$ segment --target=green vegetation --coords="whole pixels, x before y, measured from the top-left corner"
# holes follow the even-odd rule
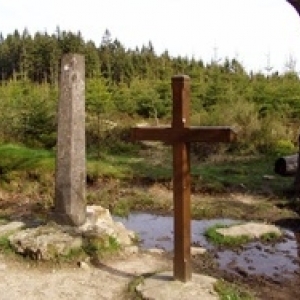
[[[251,239],[250,237],[246,235],[230,236],[225,236],[217,232],[217,229],[221,228],[225,228],[229,226],[226,226],[218,224],[212,227],[211,227],[206,230],[205,235],[208,239],[211,242],[215,245],[225,246],[232,247],[239,246],[243,244],[248,243]],[[264,242],[272,242],[276,241],[281,238],[281,235],[279,235],[274,232],[269,232],[271,233],[266,233],[261,236],[260,239]]]
[[[223,280],[218,280],[214,287],[220,297],[220,300],[254,300],[255,298],[252,294],[239,286],[235,284],[230,283]]]
[[[259,189],[266,182],[271,187],[274,192],[279,192],[285,189],[292,180],[289,178],[280,178],[275,176],[273,180],[266,181],[262,177],[267,174],[273,174],[273,169],[275,157],[273,156],[232,157],[223,155],[223,161],[208,160],[204,162],[196,160],[192,162],[192,183],[195,191],[202,191],[223,192],[232,187],[243,186],[245,190],[252,190]],[[137,181],[142,180],[150,182],[163,182],[170,181],[172,177],[172,172],[171,151],[162,152],[161,149],[150,148],[149,152],[151,156],[156,156],[159,152],[160,156],[155,162],[142,153],[138,158],[135,153],[122,155],[106,154],[102,154],[100,161],[93,158],[87,160],[87,178],[88,184],[94,184],[101,177],[109,183],[109,178],[128,181],[136,179]],[[26,179],[43,181],[49,179],[46,175],[53,174],[54,170],[55,157],[53,152],[48,150],[32,149],[22,146],[9,144],[5,145],[0,145],[0,182]],[[152,199],[145,199],[147,203]]]
[[[265,185],[269,186],[274,193],[281,193],[291,182],[291,178],[275,176],[273,180],[264,179],[264,175],[274,175],[274,163],[276,159],[276,155],[266,155],[242,157],[232,157],[223,155],[222,161],[215,161],[211,160],[204,162],[197,162],[192,165],[193,180],[196,188],[207,187],[207,191],[218,192],[223,192],[233,187],[241,186],[246,191],[254,191],[261,188]]]
[[[110,236],[103,236],[99,237],[87,237],[84,242],[83,249],[85,253],[92,257],[102,257],[111,254],[115,253],[120,250],[120,245],[118,242],[114,237]]]
[[[292,184],[292,179],[288,177],[281,177],[273,173],[273,168],[275,157],[271,155],[241,156],[224,155],[212,156],[201,162],[194,153],[192,159],[192,191],[197,194],[202,192],[201,201],[192,201],[192,216],[196,219],[222,217],[252,219],[265,219],[267,213],[272,214],[275,218],[277,213],[274,209],[275,199],[283,208],[288,204],[285,194]],[[115,215],[126,216],[132,211],[152,211],[169,213],[172,209],[172,170],[171,151],[170,146],[156,145],[144,145],[137,153],[114,154],[102,153],[100,161],[91,155],[87,159],[87,203],[102,206],[110,209]],[[55,159],[53,150],[32,149],[24,146],[3,143],[0,147],[0,186],[5,192],[13,194],[8,198],[29,199],[33,203],[29,209],[38,217],[44,219],[53,204]],[[251,202],[251,210],[247,204],[229,201],[227,192],[236,191],[263,197],[260,201]],[[13,207],[5,205],[1,211],[3,217],[13,214]],[[208,195],[218,195],[219,200],[217,206],[209,199]],[[161,188],[163,193],[147,190],[153,185]],[[262,200],[265,195],[273,197],[274,201]],[[300,207],[296,200],[293,204],[296,212]],[[274,179],[265,179],[264,175],[272,175]]]
[[[36,33],[32,36],[26,29],[21,33],[16,30],[5,37],[1,36],[0,51],[0,112],[0,142],[26,145],[27,147],[54,149],[56,140],[56,108],[59,95],[58,83],[59,73],[59,63],[63,54],[73,52],[84,54],[86,62],[86,136],[89,155],[99,158],[105,153],[112,154],[132,153],[138,149],[137,144],[129,142],[129,127],[141,121],[154,124],[171,123],[171,93],[170,80],[172,75],[185,73],[191,77],[191,125],[232,125],[238,132],[238,141],[231,145],[192,145],[193,151],[202,159],[209,154],[222,153],[238,155],[261,154],[285,155],[296,151],[300,108],[299,103],[300,87],[298,75],[291,66],[282,74],[274,73],[266,75],[259,73],[247,73],[240,62],[235,59],[225,59],[218,63],[214,61],[206,65],[200,60],[190,59],[186,57],[170,57],[167,51],[160,55],[156,54],[154,46],[150,43],[134,50],[128,49],[117,39],[112,39],[109,29],[104,33],[101,45],[97,47],[92,41],[85,41],[81,34],[63,31],[58,28],[54,34]]]
[[[50,261],[50,262],[59,264],[68,263],[74,263],[72,262],[77,261],[84,260],[87,256],[87,255],[83,248],[79,247],[80,248],[75,248],[71,249],[68,253],[58,255],[56,249],[53,249],[53,253],[55,253]],[[45,261],[43,262],[47,264],[47,262]]]
[[[0,154],[1,158],[0,167],[1,172],[0,173],[2,175],[15,171],[26,170],[33,170],[37,169],[47,171],[54,169],[54,154],[50,151],[39,149],[34,150],[27,147],[10,144],[6,144],[4,145],[0,145]]]
[[[136,300],[141,300],[143,299],[141,295],[140,296],[136,289],[138,285],[142,284],[144,281],[144,276],[139,276],[137,277],[136,277],[132,280],[129,283],[125,292],[125,299]],[[148,275],[149,277],[149,274]]]
[[[0,237],[0,252],[5,253],[5,254],[12,253],[13,251],[13,250],[10,243],[9,239],[7,235],[5,235]]]
[[[269,242],[278,241],[276,240],[280,239],[281,236],[274,232],[269,232],[271,233],[266,233],[261,236],[261,240],[265,242]]]
[[[233,247],[241,245],[246,243],[250,241],[250,238],[246,235],[242,235],[234,237],[230,236],[224,236],[216,231],[218,230],[216,229],[225,227],[227,226],[217,224],[215,226],[208,228],[206,232],[205,231],[205,235],[213,244],[217,245]]]

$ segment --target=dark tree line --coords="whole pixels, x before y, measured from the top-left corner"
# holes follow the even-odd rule
[[[195,109],[208,108],[218,103],[230,101],[240,97],[259,104],[263,113],[272,109],[278,111],[288,111],[295,116],[300,111],[299,96],[299,81],[294,69],[291,65],[285,74],[272,73],[267,76],[259,73],[255,74],[248,74],[240,63],[235,59],[226,59],[221,62],[212,61],[205,65],[202,60],[190,59],[186,57],[171,57],[166,50],[163,54],[157,55],[151,42],[139,48],[128,49],[117,39],[112,39],[109,29],[104,32],[101,43],[97,46],[93,41],[85,41],[80,32],[75,33],[60,30],[58,27],[53,34],[37,32],[32,36],[26,29],[21,33],[16,30],[5,37],[0,33],[0,78],[1,82],[13,79],[28,80],[35,83],[49,83],[56,86],[59,77],[60,67],[60,61],[63,54],[71,52],[84,54],[86,62],[86,75],[88,79],[102,78],[111,92],[121,88],[136,86],[137,81],[152,84],[159,95],[159,99],[164,99],[170,95],[167,91],[171,76],[180,73],[188,74],[192,80],[192,92]]]
[[[106,30],[103,36],[101,44],[97,47],[93,41],[85,42],[83,37],[80,32],[74,33],[60,30],[58,27],[56,32],[50,35],[46,32],[37,32],[32,36],[26,29],[21,33],[17,30],[5,37],[0,33],[0,68],[1,80],[8,80],[12,78],[27,78],[35,82],[41,82],[56,83],[59,73],[59,62],[63,54],[70,52],[84,54],[86,58],[86,77],[91,78],[100,74],[106,78],[111,84],[129,83],[134,78],[163,78],[168,77],[176,71],[180,71],[183,66],[191,63],[185,58],[171,59],[167,51],[161,55],[157,56],[151,43],[149,45],[134,49],[126,49],[118,39],[112,40],[110,32]]]

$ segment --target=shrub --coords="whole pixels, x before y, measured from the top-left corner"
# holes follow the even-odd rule
[[[203,157],[216,153],[233,152],[241,154],[272,153],[280,152],[289,153],[294,150],[294,146],[288,141],[293,139],[293,132],[285,124],[285,119],[274,113],[271,115],[260,116],[259,111],[259,107],[254,103],[241,98],[233,102],[225,103],[218,103],[213,106],[207,111],[202,112],[200,116],[201,121],[201,125],[216,126],[230,126],[237,131],[238,137],[236,142],[228,144],[210,144],[204,143],[191,145],[194,153],[198,153]],[[195,118],[191,119],[195,122]]]
[[[298,151],[297,150],[297,149],[292,141],[288,140],[281,139],[277,141],[276,141],[274,145],[274,154],[277,156],[284,156],[292,154]]]

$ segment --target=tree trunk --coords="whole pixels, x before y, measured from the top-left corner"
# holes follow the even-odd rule
[[[294,189],[296,193],[299,193],[300,191],[300,170],[299,166],[300,158],[300,134],[298,137],[298,144],[299,150],[297,160],[297,167],[296,174],[294,182]]]

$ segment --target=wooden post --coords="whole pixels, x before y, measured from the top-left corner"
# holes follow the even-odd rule
[[[58,105],[58,121],[57,144],[55,196],[55,205],[53,217],[58,223],[73,225],[80,225],[84,223],[86,216],[85,191],[86,174],[85,163],[85,71],[84,56],[75,54],[68,54],[63,57],[61,67],[61,76],[60,97]]]
[[[191,183],[190,176],[190,153],[189,148],[190,142],[196,141],[209,142],[232,142],[236,137],[236,133],[229,127],[190,127],[189,120],[190,78],[185,75],[172,76],[173,110],[173,115],[172,126],[160,127],[139,127],[131,129],[132,140],[159,140],[173,144],[173,190],[174,212],[174,279],[185,282],[191,280],[192,271],[191,268],[191,256],[190,251],[191,237],[190,188]]]
[[[175,214],[174,221],[174,273],[177,279],[185,281],[191,280],[190,248],[191,240],[191,230],[190,193],[190,186],[191,182],[190,177],[190,160],[189,143],[185,143],[183,140],[179,140],[173,144],[173,191],[174,213]],[[189,83],[189,78],[186,76],[174,76],[172,80],[173,106],[173,113],[172,128],[178,132],[189,126],[189,94],[190,90]]]

